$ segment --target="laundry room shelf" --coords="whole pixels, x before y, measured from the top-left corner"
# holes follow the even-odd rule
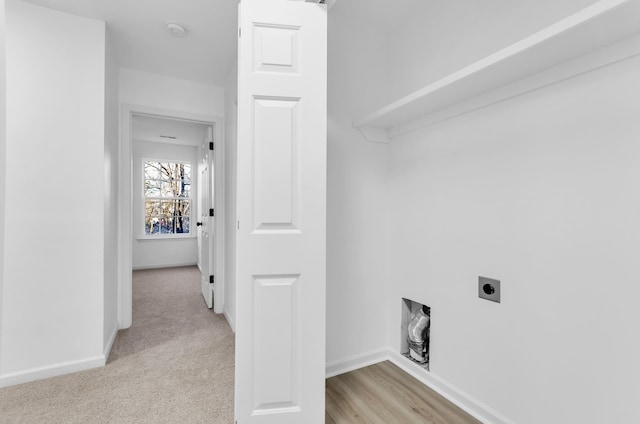
[[[395,137],[409,131],[448,119],[561,80],[640,54],[640,0],[600,0],[592,5],[532,35],[445,77],[353,122],[353,126],[361,131],[368,141],[387,143]],[[615,44],[616,48],[604,48]]]

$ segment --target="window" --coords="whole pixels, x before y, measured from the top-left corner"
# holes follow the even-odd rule
[[[191,194],[192,175],[191,170],[191,164],[153,161],[144,161],[144,205],[145,235],[190,234]]]

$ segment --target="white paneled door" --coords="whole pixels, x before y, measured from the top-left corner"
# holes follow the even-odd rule
[[[215,230],[214,217],[210,216],[210,208],[213,208],[213,189],[214,185],[212,181],[214,161],[214,150],[210,148],[213,138],[213,130],[209,126],[207,138],[202,144],[200,149],[198,169],[199,169],[199,193],[201,193],[198,200],[199,208],[198,221],[196,224],[198,228],[199,249],[199,253],[201,273],[201,287],[202,293],[208,308],[213,308],[214,283],[212,279],[214,267],[213,266],[213,256]]]
[[[326,6],[312,2],[285,0],[241,0],[239,43],[237,230],[236,397],[236,417],[238,424],[315,424],[324,422],[325,373],[326,117]]]

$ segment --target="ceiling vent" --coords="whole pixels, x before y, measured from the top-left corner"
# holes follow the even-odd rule
[[[166,30],[172,35],[178,38],[181,38],[185,36],[187,32],[186,31],[184,27],[176,23],[169,22],[167,23],[166,24]]]

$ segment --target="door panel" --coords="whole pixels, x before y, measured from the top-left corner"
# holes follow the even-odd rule
[[[237,172],[236,321],[236,417],[239,424],[312,424],[324,422],[325,338],[326,136],[326,6],[307,2],[280,0],[241,0],[240,15]]]
[[[258,98],[254,100],[255,119],[255,168],[256,218],[255,227],[262,230],[295,229],[294,218],[297,214],[297,210],[299,198],[297,179],[297,134],[294,130],[299,120],[298,113],[298,99],[292,100]]]

